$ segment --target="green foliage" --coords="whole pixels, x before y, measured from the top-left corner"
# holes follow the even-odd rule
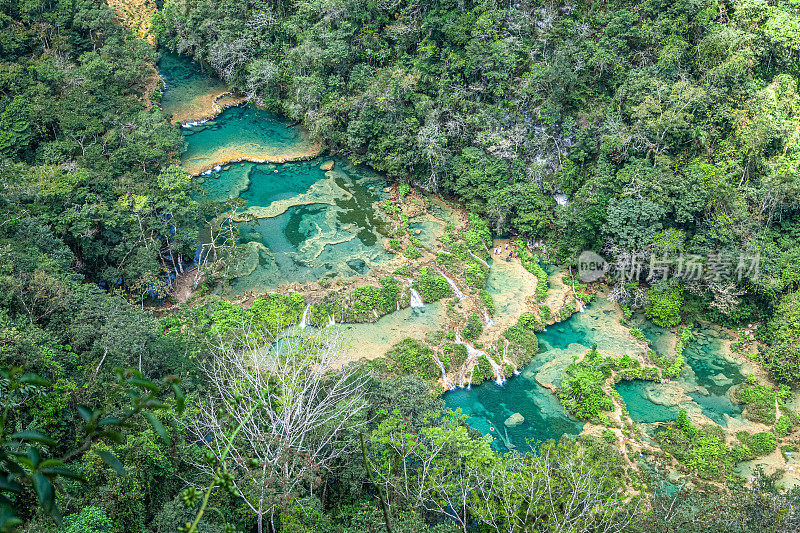
[[[442,354],[440,359],[443,363],[447,361],[446,369],[451,369],[458,368],[466,361],[468,354],[467,348],[463,344],[449,343],[445,343],[442,348]]]
[[[777,421],[775,427],[775,431],[778,437],[782,437],[786,436],[793,425],[792,417],[786,415],[782,415]]]
[[[539,349],[538,340],[535,334],[535,330],[539,327],[539,323],[533,315],[529,314],[524,314],[520,316],[517,324],[505,331],[503,337],[509,341],[506,353],[506,357],[515,362],[517,367],[521,367],[525,364],[537,354]]]
[[[800,383],[800,293],[794,292],[783,297],[776,309],[772,319],[767,326],[771,342],[764,358],[765,365],[772,375],[781,383]]]
[[[529,252],[525,242],[521,240],[517,240],[517,249],[521,263],[525,269],[537,277],[536,297],[539,302],[543,301],[546,297],[549,286],[549,279],[546,273],[540,263],[539,256]]]
[[[646,336],[644,334],[640,328],[637,328],[633,327],[635,328],[630,328],[629,333],[635,338],[639,340],[647,342]]]
[[[84,508],[79,512],[65,518],[63,533],[107,533],[114,529],[113,523],[107,515],[104,509],[92,506]]]
[[[662,227],[661,221],[665,213],[662,207],[647,199],[634,198],[629,196],[621,199],[613,199],[608,203],[607,212],[606,232],[613,241],[628,250],[639,250],[653,242],[657,233]]]
[[[428,303],[452,296],[453,292],[446,279],[441,275],[432,270],[427,267],[421,267],[413,284],[414,287],[419,293],[424,303]]]
[[[414,339],[406,338],[393,346],[386,354],[387,366],[389,371],[397,375],[415,375],[427,380],[437,379],[441,374],[439,368],[434,359],[432,350],[424,344]]]
[[[540,315],[543,321],[547,322],[551,317],[551,310],[549,306],[545,304],[543,304],[539,306]]]
[[[407,183],[400,183],[398,186],[398,193],[401,200],[402,201],[408,193],[410,189],[410,185]]]
[[[488,291],[484,289],[479,289],[478,294],[483,305],[489,314],[490,316],[494,314],[495,310],[495,306],[491,295]]]
[[[170,445],[170,437],[155,412],[173,408],[179,413],[184,409],[184,394],[178,378],[172,377],[161,383],[149,380],[136,370],[115,369],[116,381],[113,386],[116,402],[94,408],[81,405],[76,408],[81,421],[79,430],[75,434],[75,442],[64,446],[42,432],[34,430],[14,431],[14,426],[27,420],[29,415],[20,409],[26,397],[47,394],[50,383],[34,373],[25,373],[21,367],[0,368],[0,380],[5,390],[0,402],[0,476],[0,528],[9,529],[20,522],[14,515],[21,511],[27,513],[35,505],[58,522],[62,522],[56,493],[63,490],[61,483],[66,480],[84,480],[89,474],[68,464],[69,459],[83,456],[103,443],[124,441],[123,431],[133,427],[135,422],[144,419],[163,442]],[[98,471],[109,467],[122,477],[126,475],[126,468],[114,452],[105,449],[97,452]],[[77,522],[86,527],[103,522],[103,517],[95,513],[89,513]],[[175,403],[166,402],[171,395]]]
[[[658,435],[658,441],[662,448],[702,478],[713,479],[725,479],[733,465],[733,460],[725,443],[725,438],[723,430],[717,426],[712,425],[704,428],[695,428],[686,414],[685,410],[681,410],[677,419]]]
[[[738,456],[738,460],[751,460],[771,453],[777,448],[777,438],[775,434],[771,432],[761,432],[753,434],[745,432],[738,432],[737,437],[745,449],[737,452]]]
[[[407,246],[403,253],[407,258],[412,259],[417,259],[422,256],[422,252],[415,246],[411,245]]]
[[[744,415],[747,419],[766,424],[772,426],[776,421],[776,394],[774,390],[767,386],[759,384],[748,385],[744,384],[735,393],[736,399],[746,405]]]
[[[602,389],[610,373],[607,367],[595,349],[591,349],[581,362],[569,365],[562,376],[560,385],[556,394],[566,410],[578,418],[585,420],[598,420],[601,411],[611,411],[614,407],[612,400]]]
[[[479,337],[483,329],[483,324],[478,314],[474,312],[469,315],[467,322],[462,331],[462,336],[469,341],[473,341]]]
[[[683,296],[681,288],[659,288],[653,287],[647,291],[647,302],[645,306],[645,315],[652,320],[654,324],[663,327],[670,327],[678,325],[681,319],[681,308],[683,304]]]

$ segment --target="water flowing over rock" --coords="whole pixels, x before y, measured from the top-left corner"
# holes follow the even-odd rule
[[[490,316],[487,309],[484,309],[484,311],[485,325],[487,329],[493,327],[495,324],[491,317]]]
[[[424,304],[422,299],[418,292],[412,288],[410,290],[411,298],[411,302],[410,304],[412,308],[423,308]]]
[[[468,353],[467,362],[472,364],[473,369],[479,358],[484,357],[492,368],[495,375],[495,383],[502,385],[505,381],[501,367],[485,352],[476,348],[470,344],[465,342],[461,338],[460,333],[456,330],[455,338],[455,342],[465,347]]]
[[[307,326],[307,318],[310,308],[310,304],[306,305],[306,306],[302,316],[301,321],[299,325],[300,328],[304,330]]]
[[[443,276],[446,280],[456,295],[460,299],[458,300],[463,300],[467,298],[467,297],[458,287],[454,280],[453,280],[443,273],[441,270],[437,269],[437,272]]]
[[[439,368],[440,368],[442,379],[445,389],[449,390],[453,388],[446,374],[446,371],[443,365],[437,356],[433,353],[433,358]]]
[[[482,258],[473,253],[471,250],[468,250],[469,254],[476,259],[486,266],[488,268],[490,268],[490,265]]]

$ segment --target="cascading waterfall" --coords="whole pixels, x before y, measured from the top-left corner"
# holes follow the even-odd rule
[[[333,326],[336,324],[335,319],[333,314],[331,315],[330,316],[327,325],[328,327]]]
[[[456,295],[460,299],[458,300],[463,300],[467,298],[467,297],[458,287],[455,282],[441,271],[442,270],[437,269],[437,272],[443,276],[446,280]]]
[[[307,319],[310,308],[310,304],[307,304],[302,316],[301,321],[299,325],[300,329],[304,330],[307,326]]]
[[[443,384],[447,390],[451,390],[453,387],[449,381],[447,377],[445,369],[443,365],[437,356],[433,353],[433,358],[436,363],[439,367],[441,372]]]
[[[461,338],[460,333],[456,330],[455,338],[455,342],[463,346],[467,349],[468,357],[468,361],[473,361],[483,356],[488,361],[496,377],[495,381],[498,385],[502,385],[506,381],[503,376],[501,367],[485,352],[476,348],[468,343],[464,342]]]
[[[491,317],[490,316],[487,309],[484,308],[484,311],[485,325],[487,329],[493,327],[495,324]]]
[[[485,265],[488,268],[490,268],[490,265],[483,259],[475,254],[470,250],[468,250],[468,253]]]
[[[504,364],[509,364],[515,367],[513,372],[515,376],[520,374],[520,373],[515,364],[507,358],[507,351],[509,344],[510,346],[510,342],[507,338],[503,338],[504,342],[503,356],[502,360]]]
[[[411,288],[410,291],[411,299],[410,306],[413,308],[424,308],[424,303],[420,295],[415,289]]]

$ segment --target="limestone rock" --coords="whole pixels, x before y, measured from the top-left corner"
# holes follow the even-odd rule
[[[718,386],[724,386],[733,383],[733,380],[722,373],[718,373],[718,374],[710,377],[711,381]]]
[[[415,235],[419,235],[421,234],[421,230],[420,229],[416,229],[414,232]]]
[[[322,164],[319,168],[324,171],[328,171],[333,170],[334,166],[334,161],[331,160]]]
[[[507,418],[503,423],[508,427],[514,427],[519,425],[523,423],[525,419],[520,413],[516,412]]]

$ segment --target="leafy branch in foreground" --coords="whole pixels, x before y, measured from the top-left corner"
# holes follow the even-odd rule
[[[58,446],[58,442],[43,432],[33,429],[25,429],[14,432],[10,429],[15,419],[16,410],[24,406],[31,397],[44,394],[52,384],[34,373],[25,373],[22,367],[0,368],[0,407],[2,411],[0,418],[0,531],[13,531],[22,523],[14,509],[26,503],[26,487],[32,488],[39,506],[57,522],[61,524],[61,515],[56,502],[56,492],[63,477],[84,482],[83,477],[68,466],[68,462],[88,451],[98,441],[121,443],[125,440],[122,431],[133,427],[140,415],[145,418],[162,440],[169,444],[169,438],[165,429],[154,413],[174,407],[180,413],[184,406],[184,394],[178,377],[167,377],[162,384],[150,380],[134,369],[115,369],[116,381],[114,388],[119,397],[127,397],[127,405],[123,406],[105,404],[95,408],[84,406],[76,407],[83,423],[78,433],[77,444],[59,456],[52,456],[52,451]],[[110,451],[97,451],[105,463],[121,475],[127,475],[122,462]],[[166,401],[169,396],[174,397],[174,403]]]

